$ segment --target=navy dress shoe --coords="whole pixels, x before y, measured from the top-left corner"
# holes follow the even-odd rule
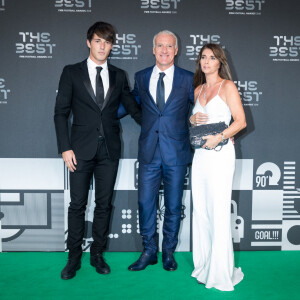
[[[153,254],[145,252],[142,252],[141,256],[139,258],[135,263],[131,264],[128,268],[128,270],[133,271],[138,271],[143,270],[149,265],[153,265],[157,263],[157,254],[155,253]]]
[[[75,277],[76,273],[76,271],[80,269],[81,265],[81,260],[75,259],[68,259],[67,265],[65,267],[62,271],[61,274],[61,278],[65,280],[71,279],[71,278]]]
[[[163,264],[163,268],[168,271],[175,271],[177,268],[177,264],[173,255],[173,253],[163,253],[162,256]]]
[[[109,274],[111,271],[109,266],[104,260],[102,253],[98,253],[95,255],[91,255],[90,258],[90,264],[94,267],[96,268],[96,272],[100,274]]]

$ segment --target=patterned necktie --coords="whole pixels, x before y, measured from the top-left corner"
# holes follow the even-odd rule
[[[101,67],[96,67],[97,71],[96,80],[96,96],[97,104],[101,110],[104,102],[104,89],[102,79],[100,73],[103,68]]]
[[[165,91],[163,77],[164,79],[165,74],[164,72],[160,72],[159,74],[159,78],[157,83],[156,98],[156,102],[159,109],[161,111],[163,110],[165,103]]]

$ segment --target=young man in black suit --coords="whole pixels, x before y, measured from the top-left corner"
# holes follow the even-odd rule
[[[118,108],[121,102],[136,122],[141,123],[141,111],[130,91],[125,72],[107,63],[107,59],[112,48],[115,37],[114,28],[110,24],[103,22],[97,22],[88,29],[87,36],[87,45],[90,49],[89,58],[77,64],[65,66],[60,79],[56,101],[54,118],[59,151],[62,155],[64,161],[70,172],[70,192],[71,200],[68,212],[68,230],[67,247],[69,251],[68,263],[61,273],[61,279],[72,279],[81,265],[82,246],[85,226],[85,213],[90,183],[93,174],[95,179],[95,208],[92,232],[93,240],[90,251],[90,262],[100,274],[110,274],[110,268],[103,258],[102,254],[106,246],[111,212],[111,203],[121,150],[121,144],[119,134],[119,124],[117,116]],[[68,121],[71,111],[73,115],[73,120],[70,138],[68,132]]]

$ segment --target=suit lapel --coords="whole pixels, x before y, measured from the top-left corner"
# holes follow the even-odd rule
[[[103,110],[107,104],[114,89],[116,84],[116,71],[112,70],[111,66],[108,63],[109,80],[109,88],[106,97],[105,97],[102,109]]]
[[[166,101],[166,103],[164,107],[165,110],[169,104],[176,98],[176,89],[180,87],[182,80],[182,75],[176,66],[174,66],[174,74],[173,78],[172,89],[170,94]]]
[[[176,91],[181,85],[182,79],[182,75],[178,68],[175,65],[173,78],[172,89],[170,94],[163,109],[164,111],[170,103],[175,99],[176,99]],[[151,94],[149,89],[150,83],[150,79],[152,74],[153,68],[152,68],[144,74],[144,84],[146,88],[146,90],[151,101],[155,107],[158,112],[159,110]]]
[[[81,63],[81,73],[83,80],[84,85],[86,89],[93,101],[93,102],[98,109],[99,109],[99,105],[98,107],[96,100],[96,97],[94,93],[94,91],[92,87],[88,71],[87,64],[87,60],[86,60]]]
[[[159,112],[159,110],[150,92],[150,80],[153,70],[154,67],[150,68],[144,75],[144,85],[148,95],[150,99],[150,100],[155,107],[157,111],[158,110]]]

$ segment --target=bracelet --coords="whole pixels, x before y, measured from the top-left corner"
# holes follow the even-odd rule
[[[222,139],[222,143],[225,139],[225,137],[223,131],[221,134]]]

